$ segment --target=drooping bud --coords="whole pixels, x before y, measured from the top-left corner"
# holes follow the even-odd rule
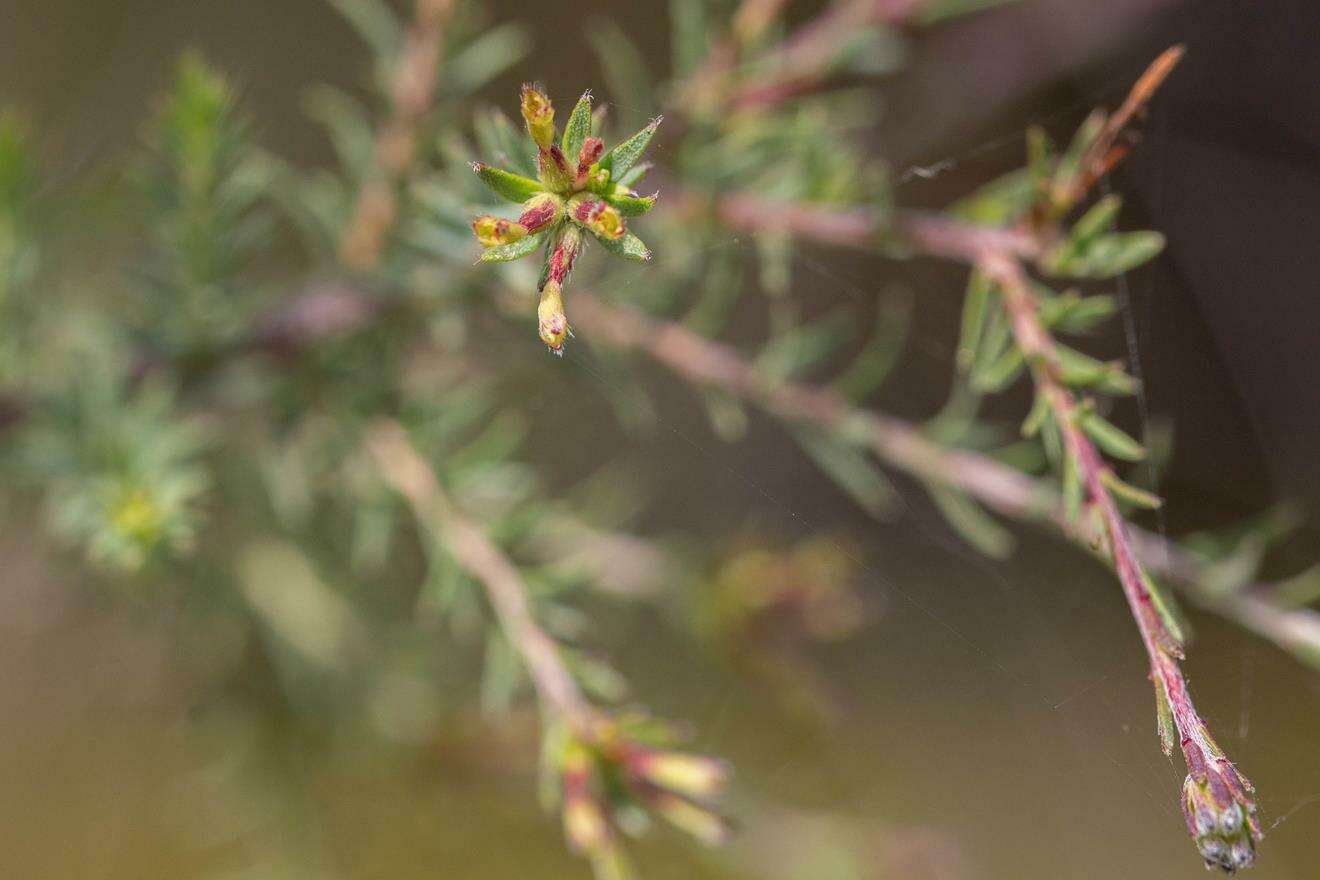
[[[518,222],[531,234],[541,231],[558,220],[563,210],[563,201],[548,192],[534,196],[524,203],[523,210]]]
[[[575,188],[580,189],[584,188],[589,181],[591,167],[599,161],[604,151],[604,142],[598,137],[588,137],[584,142],[579,154],[575,180]]]
[[[542,151],[549,149],[555,140],[554,108],[549,97],[533,84],[527,83],[522,86],[521,103],[521,110],[530,135]]]
[[[484,215],[475,219],[471,225],[478,240],[483,246],[488,248],[516,242],[526,237],[529,231],[523,224],[488,215]]]
[[[1208,867],[1218,867],[1229,873],[1251,866],[1254,861],[1256,842],[1262,835],[1251,786],[1226,757],[1212,755],[1208,759],[1196,743],[1185,743],[1184,749],[1190,771],[1183,785],[1183,809],[1189,831]]]
[[[702,799],[712,797],[722,789],[728,778],[727,764],[706,756],[675,752],[660,751],[638,748],[629,754],[627,763],[630,771],[640,779],[654,786],[674,792],[686,797]]]
[[[625,234],[626,228],[622,215],[617,209],[602,201],[584,199],[576,204],[573,209],[573,219],[602,238],[609,240],[617,240]]]
[[[562,288],[560,283],[551,279],[546,284],[542,291],[538,311],[538,332],[541,339],[555,355],[562,357],[566,338],[569,334],[569,328],[562,301]]]

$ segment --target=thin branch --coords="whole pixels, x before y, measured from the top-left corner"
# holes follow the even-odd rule
[[[1184,803],[1190,831],[1206,861],[1232,871],[1250,865],[1254,859],[1254,843],[1260,836],[1252,785],[1223,754],[1193,703],[1180,663],[1184,655],[1180,639],[1169,629],[1153,595],[1128,526],[1109,487],[1111,470],[1082,425],[1081,403],[1063,380],[1057,346],[1039,316],[1038,302],[1029,277],[1017,256],[990,251],[981,256],[976,267],[999,286],[1017,345],[1027,361],[1038,392],[1043,395],[1062,438],[1069,464],[1079,476],[1094,513],[1098,516],[1103,546],[1112,563],[1147,652],[1161,726],[1161,738],[1166,755],[1172,752],[1175,731],[1167,726],[1166,715],[1170,716],[1189,772],[1184,788]]]
[[[434,97],[441,54],[443,30],[453,11],[454,0],[416,0],[414,18],[407,32],[405,46],[393,75],[390,97],[390,117],[377,135],[372,166],[368,171],[357,197],[351,220],[340,241],[340,258],[344,265],[356,271],[365,271],[375,266],[379,260],[386,235],[395,222],[397,213],[397,186],[413,164],[419,130]]]
[[[927,255],[967,262],[988,249],[1006,251],[1024,257],[1034,257],[1040,250],[1037,240],[1026,230],[989,227],[950,220],[946,215],[912,210],[901,210],[885,213],[862,207],[828,205],[768,198],[744,193],[721,194],[713,198],[693,192],[668,190],[665,197],[667,208],[687,216],[711,215],[730,229],[750,233],[788,233],[799,239],[826,245],[872,250],[888,242]]]
[[[544,710],[581,732],[588,730],[595,714],[569,670],[556,643],[536,622],[527,593],[527,588],[516,566],[505,556],[480,527],[463,516],[445,494],[434,473],[397,422],[383,421],[370,428],[366,444],[387,482],[408,501],[420,525],[432,527],[459,565],[484,586],[503,633],[523,660]]]
[[[731,347],[710,340],[677,323],[654,319],[630,308],[608,305],[584,290],[574,296],[574,324],[589,338],[619,350],[642,352],[693,385],[715,387],[751,403],[779,419],[832,430],[870,449],[880,461],[923,481],[964,491],[1005,517],[1043,522],[1089,551],[1089,537],[1069,525],[1057,490],[1051,484],[976,452],[950,449],[926,437],[916,426],[899,419],[859,409],[831,389],[799,383],[762,381],[754,367]],[[1196,557],[1159,535],[1134,528],[1130,529],[1137,557],[1151,572],[1174,583],[1199,606],[1234,621],[1291,652],[1309,658],[1320,658],[1320,614],[1305,608],[1289,609],[1276,605],[1249,588],[1224,596],[1203,588],[1203,565]]]

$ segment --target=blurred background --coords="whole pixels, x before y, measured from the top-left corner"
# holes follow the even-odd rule
[[[554,394],[561,422],[579,427],[549,439],[542,462],[563,485],[616,454],[644,461],[660,490],[645,525],[657,534],[674,530],[791,547],[819,532],[840,536],[862,628],[841,642],[796,648],[785,675],[810,680],[811,706],[664,624],[652,607],[603,603],[596,626],[619,669],[657,714],[692,722],[700,749],[728,757],[738,773],[732,811],[743,827],[728,849],[704,851],[663,832],[648,836],[636,850],[645,877],[812,879],[1202,877],[1175,803],[1183,769],[1157,752],[1144,658],[1121,594],[1107,571],[1028,528],[1010,560],[989,561],[966,549],[916,493],[894,522],[868,520],[771,423],[755,418],[739,442],[724,444],[680,392],[659,395],[660,429],[645,437],[589,427],[610,421],[610,386],[570,354]],[[1064,139],[1094,104],[1114,105],[1154,53],[1176,41],[1189,46],[1182,68],[1156,100],[1137,149],[1111,183],[1127,200],[1127,225],[1165,231],[1170,245],[1158,262],[1124,278],[1125,317],[1098,346],[1136,360],[1148,393],[1130,424],[1173,428],[1174,444],[1162,485],[1168,511],[1146,524],[1175,534],[1219,526],[1287,500],[1308,511],[1320,497],[1320,360],[1313,354],[1320,317],[1312,213],[1320,187],[1320,14],[1308,3],[1026,0],[914,33],[902,68],[880,86],[881,122],[864,137],[892,166],[897,203],[940,208],[1022,161],[1024,126],[1037,122]],[[290,721],[277,670],[244,663],[243,636],[224,616],[187,626],[149,599],[95,588],[17,505],[0,533],[0,875],[37,880],[144,878],[579,878],[587,875],[533,798],[537,724],[530,712],[493,724],[401,678],[377,691],[360,723]],[[260,144],[298,165],[330,164],[331,145],[305,112],[308,87],[325,82],[361,94],[369,60],[351,29],[319,1],[6,0],[0,6],[0,103],[27,112],[55,187],[86,180],[133,152],[183,49],[194,49],[233,78]],[[1314,878],[1320,814],[1320,679],[1313,670],[1218,618],[1192,613],[1196,639],[1187,669],[1202,711],[1261,792],[1266,839],[1254,877]],[[916,307],[901,373],[886,386],[884,406],[915,418],[939,408],[952,356],[963,276],[955,266],[892,263],[807,248],[792,265],[794,289],[837,298],[909,289]],[[612,18],[661,70],[670,52],[665,3],[490,2],[491,19],[525,24],[530,56],[484,88],[480,98],[511,111],[517,83],[534,77],[562,102],[599,82],[587,22]],[[112,266],[120,247],[99,216],[96,237],[72,230],[61,285],[77,287]],[[1280,563],[1300,567],[1317,544],[1303,531]],[[302,577],[277,549],[244,563]],[[457,689],[471,669],[441,669]]]

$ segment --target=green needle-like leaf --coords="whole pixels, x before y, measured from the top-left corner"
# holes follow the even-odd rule
[[[510,262],[523,258],[532,254],[540,244],[544,234],[537,234],[528,236],[514,243],[492,247],[485,250],[480,257],[480,262],[485,263]]]
[[[627,140],[613,148],[600,162],[601,168],[609,170],[611,179],[617,180],[623,177],[638,161],[644,153],[664,117],[657,117],[644,128]]]
[[[1145,457],[1145,450],[1138,441],[1102,417],[1091,412],[1082,418],[1081,427],[1100,448],[1113,457],[1128,461],[1139,461]]]
[[[586,138],[590,135],[592,123],[592,97],[591,92],[587,91],[580,98],[570,115],[566,124],[561,143],[563,152],[570,162],[575,162]]]
[[[642,216],[650,212],[656,203],[658,194],[649,196],[638,196],[627,193],[605,195],[605,201],[619,210],[622,215],[629,218]]]
[[[511,202],[520,204],[540,192],[544,191],[544,187],[537,181],[482,163],[472,163],[472,170],[494,193]]]
[[[626,233],[620,238],[616,239],[596,238],[606,250],[615,255],[632,261],[647,262],[653,257],[649,248],[636,236],[631,233]]]

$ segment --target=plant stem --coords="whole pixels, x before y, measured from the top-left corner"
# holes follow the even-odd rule
[[[359,272],[371,269],[379,262],[386,235],[395,222],[397,214],[396,188],[413,164],[419,130],[434,97],[441,54],[443,28],[453,12],[454,0],[416,0],[414,18],[406,34],[404,49],[393,74],[390,93],[390,116],[377,135],[372,166],[366,173],[357,197],[351,220],[340,240],[340,260],[346,267]]]
[[[593,340],[620,350],[641,352],[692,384],[717,387],[785,421],[811,424],[839,433],[869,448],[879,460],[920,480],[966,492],[1003,516],[1046,523],[1081,546],[1092,550],[1089,536],[1069,524],[1055,487],[984,455],[943,446],[906,421],[858,409],[831,389],[791,382],[768,383],[759,379],[753,366],[730,347],[708,339],[679,324],[655,319],[630,308],[608,305],[586,291],[580,291],[574,296],[575,324]],[[1226,595],[1213,594],[1202,586],[1203,565],[1191,554],[1159,535],[1130,527],[1130,546],[1150,571],[1175,583],[1200,606],[1228,618],[1314,664],[1320,656],[1320,614],[1305,608],[1289,609],[1276,605],[1249,588]]]
[[[525,584],[516,566],[505,556],[480,527],[463,516],[446,495],[431,468],[410,441],[403,427],[394,421],[378,422],[368,433],[367,446],[387,482],[408,501],[420,525],[434,529],[448,551],[463,569],[483,585],[504,635],[523,660],[544,712],[580,732],[588,731],[595,714],[564,661],[557,644],[535,621]]]

